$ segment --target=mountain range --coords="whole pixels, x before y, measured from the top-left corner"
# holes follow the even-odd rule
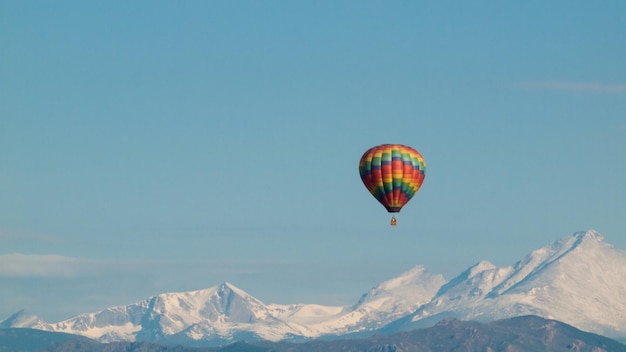
[[[99,312],[82,314],[61,322],[49,323],[24,311],[18,312],[0,323],[0,328],[27,328],[81,335],[103,342],[122,341],[146,341],[172,345],[203,346],[222,345],[236,341],[281,340],[300,342],[317,338],[331,339],[341,337],[370,336],[374,333],[390,334],[434,325],[440,321],[452,318],[470,321],[485,322],[514,317],[532,315],[560,321],[580,329],[617,339],[626,339],[626,252],[605,242],[603,236],[593,230],[564,237],[548,246],[535,250],[512,266],[498,267],[486,261],[478,262],[448,282],[441,275],[428,272],[423,266],[417,266],[394,278],[377,285],[352,306],[326,306],[314,304],[296,304],[292,305],[266,304],[228,282],[207,289],[187,292],[160,294],[130,305],[108,308]]]
[[[303,343],[297,343],[284,341],[276,342],[263,341],[253,342],[240,341],[223,346],[212,347],[166,346],[151,342],[139,341],[134,342],[122,341],[107,343],[102,343],[79,336],[23,328],[9,329],[0,329],[0,351],[47,352],[108,352],[112,351],[199,352],[332,352],[360,351],[377,352],[409,351],[418,352],[437,352],[460,351],[470,352],[497,351],[519,352],[523,351],[580,352],[626,352],[626,345],[602,336],[582,331],[564,323],[533,316],[522,316],[487,323],[469,322],[452,319],[446,319],[431,327],[385,335],[376,334],[366,338],[354,339],[342,338],[330,341],[319,339]]]

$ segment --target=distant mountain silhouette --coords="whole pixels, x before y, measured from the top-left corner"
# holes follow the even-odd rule
[[[549,351],[554,352],[626,352],[626,345],[599,335],[582,331],[563,323],[534,316],[523,316],[486,323],[471,322],[454,319],[444,320],[432,327],[388,335],[376,335],[361,339],[345,339],[330,341],[315,340],[303,343],[262,341],[253,343],[239,342],[222,347],[208,347],[200,348],[177,346],[165,346],[147,342],[120,342],[104,343],[77,337],[47,346],[43,351],[54,352],[102,352],[125,351],[160,352],[318,352],[343,352],[356,351],[379,352],[449,352],[453,351],[474,352],[484,351],[533,352]],[[14,341],[21,334],[22,339],[33,339],[33,329],[9,329]],[[66,334],[45,332],[35,333],[50,336]],[[0,350],[8,350],[4,342],[0,341]],[[36,351],[36,349],[20,349],[24,351]],[[8,331],[0,330],[1,336]],[[21,346],[26,346],[23,340]]]
[[[21,328],[9,328],[7,329],[0,329],[0,351],[39,351],[53,345],[62,343],[69,340],[80,342],[93,341],[82,336],[56,332],[52,332],[33,329]]]

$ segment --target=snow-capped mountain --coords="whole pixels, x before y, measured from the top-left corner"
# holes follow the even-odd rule
[[[382,283],[363,296],[354,307],[334,306],[324,306],[315,304],[267,305],[242,290],[227,282],[215,287],[197,291],[161,294],[131,305],[114,307],[95,313],[84,314],[55,324],[47,324],[50,330],[86,336],[104,342],[124,340],[131,341],[137,340],[180,343],[192,340],[202,344],[225,343],[243,339],[250,340],[262,339],[276,341],[283,339],[307,339],[329,334],[337,335],[366,329],[372,330],[409,313],[428,301],[445,281],[442,276],[429,273],[421,265],[391,280]]]
[[[299,324],[292,324],[275,317],[273,310],[257,299],[227,282],[218,286],[207,289],[188,292],[161,294],[131,305],[109,308],[97,313],[84,314],[52,325],[55,331],[78,334],[96,339],[100,341],[137,340],[157,341],[186,339],[197,340],[224,339],[237,338],[278,340],[290,335],[301,335]]]
[[[53,327],[42,319],[36,316],[29,313],[25,310],[20,310],[5,320],[0,323],[0,329],[11,328],[29,328],[48,331],[53,331]]]
[[[420,306],[428,302],[445,281],[442,275],[429,273],[423,266],[417,266],[393,279],[383,282],[362,296],[358,303],[350,307],[327,307],[316,305],[299,305],[283,306],[274,304],[270,306],[276,314],[279,319],[300,324],[303,337],[312,338],[324,335],[340,335],[362,331],[373,331],[401,317],[414,311]]]
[[[360,316],[358,321],[365,329],[370,330],[381,327],[389,322],[399,318],[414,311],[421,306],[429,302],[439,289],[446,281],[442,275],[429,273],[423,266],[417,266],[393,279],[383,282],[362,296],[358,303],[355,305],[349,315],[356,316]]]
[[[439,320],[443,317],[453,317],[465,320],[487,321],[530,314],[561,321],[584,330],[619,338],[626,337],[626,253],[604,242],[604,238],[594,230],[563,238],[549,246],[534,251],[511,267],[499,268],[486,261],[476,264],[443,286],[430,302],[422,306],[408,318],[396,323],[395,328],[423,325],[425,321]]]
[[[0,327],[25,327],[83,335],[100,341],[137,340],[182,344],[215,345],[244,339],[250,341],[261,339],[276,341],[286,339],[297,340],[378,330],[392,332],[433,325],[444,318],[453,317],[465,320],[489,321],[530,314],[562,321],[582,329],[615,338],[626,338],[626,253],[606,243],[601,235],[592,230],[565,237],[546,247],[534,251],[512,266],[498,267],[486,261],[479,262],[447,283],[441,275],[429,273],[424,267],[418,266],[373,288],[353,306],[325,306],[313,304],[268,305],[229,283],[198,291],[161,294],[131,305],[108,308],[100,312],[85,314],[54,324],[49,324],[38,318],[20,311],[0,324]]]

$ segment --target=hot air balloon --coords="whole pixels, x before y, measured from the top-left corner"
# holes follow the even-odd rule
[[[360,177],[368,191],[386,208],[389,213],[398,213],[407,202],[412,198],[422,185],[424,179],[426,167],[425,161],[418,151],[410,147],[399,144],[384,144],[368,149],[360,159],[359,167]],[[391,225],[396,226],[396,220],[392,214]]]

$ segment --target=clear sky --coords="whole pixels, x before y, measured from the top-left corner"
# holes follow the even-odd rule
[[[618,248],[626,248],[626,2],[622,1],[137,1],[42,1],[0,0],[0,320],[23,308],[51,322],[113,306],[133,303],[155,294],[207,288],[228,281],[267,303],[353,304],[372,287],[419,264],[449,279],[482,259],[510,266],[529,252],[580,230],[596,229]],[[428,165],[423,187],[399,215],[397,227],[389,227],[389,214],[365,189],[358,175],[358,161],[365,150],[381,143],[403,143],[420,150]]]

